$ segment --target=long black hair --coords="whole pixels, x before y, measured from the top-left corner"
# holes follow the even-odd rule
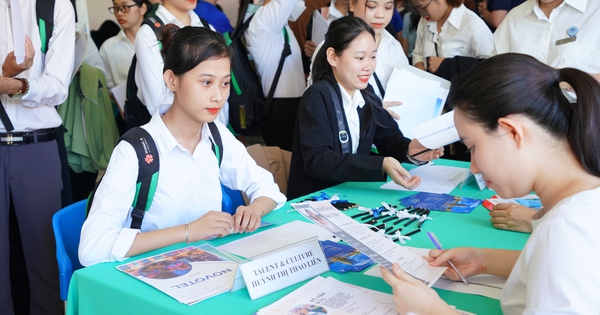
[[[212,60],[222,58],[230,58],[231,55],[228,47],[221,35],[205,27],[198,27],[188,26],[181,28],[173,24],[168,24],[163,27],[162,52],[164,62],[163,73],[170,69],[176,75],[181,75],[192,69],[205,60]]]
[[[362,19],[349,15],[336,20],[331,23],[325,36],[325,40],[322,46],[313,60],[312,75],[313,84],[324,78],[333,76],[333,70],[327,59],[327,49],[333,48],[337,56],[341,56],[351,43],[360,35],[365,32],[371,35],[374,41],[375,37],[374,30],[367,24]],[[382,103],[369,87],[361,91],[364,95],[365,105],[362,110],[361,127],[361,136],[365,135],[375,126],[382,126],[375,119],[374,111],[379,109],[383,110],[381,105],[377,106],[376,103]]]
[[[585,170],[595,176],[600,176],[600,84],[588,74],[573,68],[554,69],[527,55],[510,53],[498,55],[481,62],[467,73],[458,84],[452,86],[448,100],[449,104],[465,113],[470,120],[481,125],[488,131],[494,131],[498,126],[498,119],[513,114],[522,114],[533,120],[558,139],[563,139],[567,141],[572,152]],[[577,103],[569,103],[558,84],[562,81],[570,84],[577,96]]]

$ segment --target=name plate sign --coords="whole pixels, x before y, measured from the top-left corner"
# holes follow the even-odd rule
[[[248,262],[241,264],[240,268],[251,299],[253,300],[318,275],[329,270],[329,266],[327,260],[317,239],[315,238],[308,241],[274,252],[265,255]]]

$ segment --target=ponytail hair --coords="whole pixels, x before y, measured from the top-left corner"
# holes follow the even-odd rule
[[[489,133],[498,127],[498,119],[514,114],[523,114],[541,126],[558,139],[567,141],[571,150],[586,171],[595,176],[600,176],[600,84],[586,73],[573,68],[555,69],[540,62],[534,58],[523,54],[508,53],[495,56],[480,63],[468,72],[459,83],[452,86],[448,99],[449,105],[460,109],[471,121],[481,124]],[[570,84],[577,96],[577,103],[569,103],[559,85],[563,81]]]
[[[231,55],[229,49],[221,35],[205,27],[199,27],[187,26],[180,29],[177,25],[171,24],[167,24],[162,29],[162,52],[164,63],[163,72],[170,70],[176,75],[181,75],[192,69],[202,62],[208,60],[213,60],[223,58],[230,58]]]

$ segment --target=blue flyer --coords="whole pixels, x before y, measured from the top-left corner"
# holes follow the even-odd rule
[[[360,271],[374,264],[374,261],[350,245],[335,242],[327,240],[328,241],[321,241],[320,243],[328,262],[331,271],[339,273],[345,273],[349,271]]]
[[[424,192],[421,192],[414,195],[400,199],[399,200],[403,206],[408,207],[410,206],[415,207],[420,207],[431,210],[443,211],[459,213],[469,213],[484,201],[480,199],[468,198],[446,194],[440,194]]]

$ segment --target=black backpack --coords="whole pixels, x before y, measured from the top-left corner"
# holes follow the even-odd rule
[[[291,52],[287,30],[283,28],[285,41],[283,50],[275,76],[267,97],[265,98],[260,80],[255,70],[250,63],[249,58],[249,54],[242,38],[244,33],[247,29],[254,15],[252,15],[237,29],[231,35],[228,31],[224,35],[226,42],[230,46],[232,55],[230,95],[228,100],[229,106],[229,126],[236,134],[247,135],[254,135],[260,133],[267,121],[270,105],[281,74],[285,59]]]
[[[133,209],[131,214],[132,218],[131,229],[140,229],[145,212],[150,208],[156,189],[158,180],[160,165],[158,151],[155,142],[150,134],[144,129],[140,127],[135,127],[128,131],[121,137],[119,141],[126,141],[130,143],[135,150],[138,160],[138,176],[136,182],[136,193],[132,205]],[[213,121],[208,124],[212,136],[215,140],[210,139],[212,144],[212,149],[218,161],[219,168],[223,157],[223,146],[221,137],[218,128]],[[86,207],[86,216],[89,214],[99,182],[90,195]]]
[[[138,87],[135,81],[135,71],[137,63],[137,56],[134,54],[127,76],[126,87],[126,99],[124,107],[124,113],[125,129],[128,130],[145,124],[149,122],[151,118],[151,114],[143,102],[137,97]],[[149,25],[156,35],[160,47],[162,39],[162,27],[164,26],[164,22],[156,15],[154,10],[153,14],[149,16],[143,21],[142,25]],[[203,27],[210,28],[208,22],[200,17]]]

